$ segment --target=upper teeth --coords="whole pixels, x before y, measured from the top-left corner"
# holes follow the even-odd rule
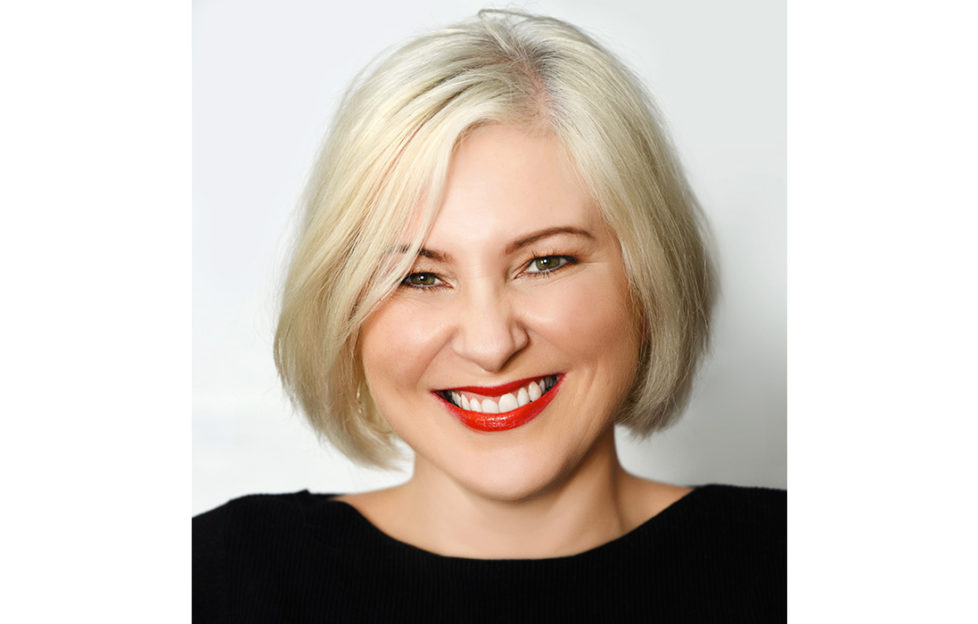
[[[448,397],[455,405],[469,411],[484,413],[501,413],[510,411],[535,401],[555,385],[557,378],[555,374],[528,383],[515,392],[505,394],[497,398],[468,396],[457,391],[451,391]]]

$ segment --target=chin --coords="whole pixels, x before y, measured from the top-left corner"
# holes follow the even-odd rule
[[[511,456],[487,462],[491,467],[487,467],[483,462],[471,462],[472,469],[456,476],[455,480],[464,489],[486,499],[504,502],[523,502],[543,493],[558,483],[564,474],[560,463],[542,462],[538,454],[529,456],[521,454],[515,458]]]

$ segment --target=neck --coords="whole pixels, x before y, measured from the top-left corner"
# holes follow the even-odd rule
[[[516,499],[502,499],[468,489],[428,464],[416,461],[413,478],[400,488],[399,500],[404,526],[411,528],[406,540],[428,550],[446,555],[475,558],[539,558],[569,555],[585,551],[619,537],[647,519],[645,511],[630,504],[638,480],[623,469],[615,451],[613,430],[611,427],[572,472],[557,479],[544,489]]]

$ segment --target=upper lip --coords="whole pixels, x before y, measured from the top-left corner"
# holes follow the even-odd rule
[[[467,392],[489,397],[497,397],[521,388],[531,382],[551,376],[555,375],[559,377],[562,373],[550,373],[526,378],[495,386],[474,386],[452,387],[435,391],[438,392]]]

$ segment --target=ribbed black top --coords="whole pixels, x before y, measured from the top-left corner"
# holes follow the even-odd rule
[[[633,531],[597,548],[569,557],[528,560],[484,560],[440,556],[393,539],[376,528],[352,507],[322,494],[253,495],[240,498],[194,518],[193,607],[196,622],[393,622],[398,621],[469,622],[576,621],[599,622],[774,622],[786,620],[786,493],[779,490],[710,485],[699,487]]]

